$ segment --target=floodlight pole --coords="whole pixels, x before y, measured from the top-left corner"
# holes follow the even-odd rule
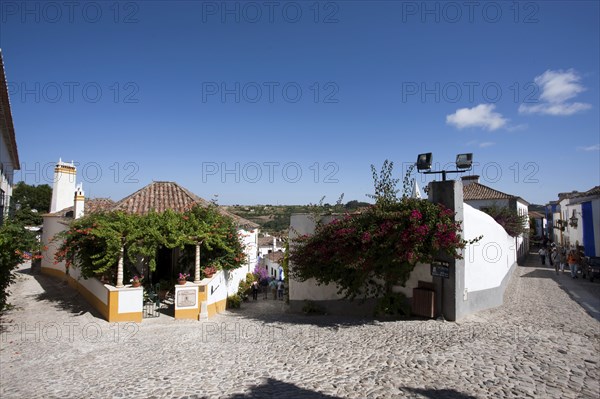
[[[469,169],[459,170],[454,170],[448,171],[444,170],[440,171],[429,171],[421,172],[419,173],[428,174],[442,174],[442,180],[444,181],[448,180],[446,178],[446,174],[449,173],[463,173],[471,170],[472,168],[471,166]]]

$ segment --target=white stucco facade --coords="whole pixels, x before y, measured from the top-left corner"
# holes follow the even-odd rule
[[[464,204],[464,217],[463,232],[465,240],[471,240],[483,234],[482,240],[466,247],[463,252],[465,263],[465,287],[469,293],[499,287],[514,263],[517,261],[517,249],[523,237],[515,238],[507,234],[503,227],[496,222],[493,218],[484,212],[478,210],[468,204]]]

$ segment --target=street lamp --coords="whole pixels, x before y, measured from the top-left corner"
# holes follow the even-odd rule
[[[456,158],[456,170],[452,170],[448,171],[444,170],[438,171],[431,171],[432,161],[432,153],[423,153],[418,155],[417,160],[417,168],[418,172],[426,174],[442,174],[442,180],[446,182],[446,173],[463,173],[467,171],[471,170],[472,166],[473,154],[471,153],[458,154]]]

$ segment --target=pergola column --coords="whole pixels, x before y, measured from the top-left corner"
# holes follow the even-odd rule
[[[195,268],[194,283],[199,284],[200,282],[200,242],[196,243],[195,260]]]
[[[123,269],[124,248],[121,244],[119,259],[118,262],[117,276],[117,280],[116,287],[120,288],[124,287],[123,280],[123,274],[124,276]]]

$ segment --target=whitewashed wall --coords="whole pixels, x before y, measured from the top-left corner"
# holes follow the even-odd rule
[[[484,290],[499,287],[513,265],[517,260],[516,250],[520,242],[506,233],[503,227],[496,222],[491,216],[465,203],[464,208],[464,238],[469,241],[483,234],[483,239],[476,243],[468,246],[464,249],[465,271],[465,288],[470,292]]]
[[[218,271],[210,280],[206,287],[207,291],[207,304],[209,305],[226,299],[228,295],[231,295],[237,292],[239,281],[236,277],[231,277],[230,273],[230,279],[226,279],[226,273],[223,271]],[[244,268],[239,268],[238,271]]]
[[[280,275],[280,271],[281,264],[272,260],[270,260],[267,256],[265,259],[265,264],[267,267],[267,271],[268,269],[269,276],[274,278],[279,279]]]
[[[249,272],[252,272],[254,267],[258,260],[258,237],[259,229],[248,231],[239,227],[238,232],[241,241],[244,248],[244,252],[246,256],[246,261],[244,265],[245,270],[244,275]]]
[[[84,279],[81,275],[80,269],[73,267],[69,269],[69,275],[90,292],[99,300],[106,305],[108,305],[108,290],[106,286],[97,279],[95,278]]]
[[[56,216],[45,216],[43,222],[42,241],[42,245],[47,248],[42,254],[41,266],[45,268],[49,268],[58,270],[64,273],[66,269],[65,261],[54,265],[54,259],[56,251],[61,244],[61,241],[52,241],[56,234],[65,230],[69,227],[63,223],[63,218]]]
[[[337,292],[337,285],[317,285],[316,279],[312,279],[302,282],[289,278],[289,297],[290,301],[303,301],[309,299],[313,301],[338,300],[343,298]],[[293,239],[301,235],[314,233],[316,225],[312,215],[308,214],[294,214],[291,217],[289,238],[290,236],[290,245],[293,245]],[[328,223],[336,217],[334,216],[326,216],[322,218],[322,223]],[[293,268],[293,264],[290,263],[290,268]]]
[[[578,243],[579,245],[583,245],[583,223],[581,213],[582,206],[579,202],[578,204],[574,204],[566,205],[564,214],[566,214],[566,219],[568,223],[566,229],[564,233],[568,241],[567,241],[570,246],[574,246]],[[575,211],[575,214],[578,220],[577,227],[570,226],[570,219],[573,215],[573,211]]]

